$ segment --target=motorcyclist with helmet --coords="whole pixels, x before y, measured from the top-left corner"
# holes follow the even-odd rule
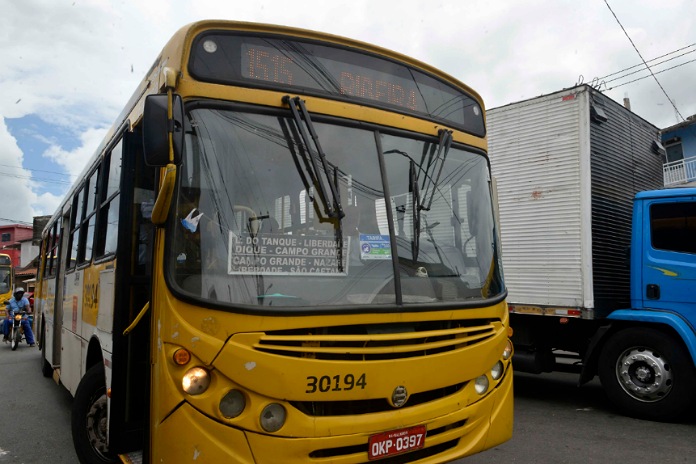
[[[22,311],[26,311],[27,313],[31,313],[31,306],[29,300],[24,295],[25,291],[22,287],[18,287],[15,291],[12,298],[6,303],[6,316],[3,325],[3,341],[7,343],[8,339],[13,315]],[[35,346],[35,342],[34,335],[28,320],[23,317],[21,323],[27,343],[32,347]]]

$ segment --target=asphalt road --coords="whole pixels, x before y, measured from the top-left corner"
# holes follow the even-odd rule
[[[515,421],[512,439],[496,448],[456,462],[470,464],[514,463],[519,464],[606,464],[629,463],[657,463],[664,464],[696,462],[696,417],[679,424],[659,423],[634,419],[619,415],[608,401],[597,379],[582,387],[577,387],[577,375],[560,373],[537,375],[516,373],[515,378]]]
[[[515,422],[513,438],[505,444],[469,458],[456,461],[460,464],[495,464],[499,463],[538,464],[696,463],[696,417],[680,424],[666,424],[637,420],[618,415],[607,401],[597,380],[581,388],[576,387],[576,377],[569,374],[552,374],[540,376],[515,374]],[[39,350],[22,344],[15,353],[6,345],[0,343],[0,389],[3,393],[0,411],[0,464],[76,464],[77,460],[72,445],[70,429],[70,411],[72,400],[67,390],[41,375]]]
[[[0,463],[25,464],[76,464],[78,461],[72,446],[70,427],[70,410],[72,398],[64,387],[60,387],[52,380],[41,375],[40,352],[37,348],[31,348],[25,344],[20,345],[16,351],[11,351],[9,344],[0,343],[0,390],[2,394],[0,413]]]

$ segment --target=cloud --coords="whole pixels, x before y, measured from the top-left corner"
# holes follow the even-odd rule
[[[33,205],[37,198],[31,187],[31,172],[22,168],[23,155],[14,138],[8,131],[4,119],[0,117],[0,197],[6,200],[0,202],[0,222],[26,222],[31,223],[35,212]]]
[[[279,24],[331,33],[370,43],[408,55],[440,69],[477,90],[489,108],[546,94],[572,86],[582,78],[585,83],[641,62],[640,58],[604,2],[490,1],[447,2],[443,0],[351,1],[297,0],[290,5],[286,0],[261,0],[234,3],[228,0],[152,0],[24,0],[4,3],[0,23],[0,119],[35,115],[61,130],[43,155],[61,164],[74,180],[98,145],[106,127],[111,126],[168,39],[183,25],[203,19],[221,19]],[[694,42],[696,16],[692,14],[694,0],[612,0],[608,2],[646,61]],[[696,61],[658,75],[663,91],[652,77],[619,87],[626,79],[605,85],[607,95],[620,102],[628,95],[634,112],[661,128],[678,122],[678,115],[665,93],[671,98],[683,117],[696,113]],[[16,194],[26,195],[21,208],[28,211],[50,202],[42,185],[21,177],[3,178],[14,183]],[[2,124],[0,157],[21,164],[32,153],[23,154]],[[670,63],[675,64],[696,58],[695,54]]]
[[[63,195],[58,196],[53,194],[49,192],[45,192],[35,198],[36,200],[33,205],[34,207],[34,215],[37,216],[49,215],[53,215],[60,205],[63,199]]]
[[[42,155],[51,160],[64,167],[65,171],[70,175],[71,182],[74,182],[86,167],[87,162],[94,154],[98,146],[105,136],[108,130],[107,128],[90,128],[78,134],[79,146],[72,150],[66,150],[58,145],[51,145]]]

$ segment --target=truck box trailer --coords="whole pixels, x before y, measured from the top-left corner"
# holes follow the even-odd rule
[[[688,401],[678,398],[678,394],[663,385],[660,392],[653,394],[650,375],[673,375],[672,365],[666,364],[657,369],[649,364],[656,359],[647,355],[643,364],[631,364],[632,373],[622,374],[620,366],[610,369],[622,357],[611,344],[620,334],[636,347],[635,354],[651,350],[655,357],[662,356],[638,328],[658,331],[679,347],[681,353],[690,358],[690,366],[666,382],[671,385],[679,379],[694,383],[696,350],[694,326],[696,317],[685,315],[667,305],[667,309],[655,309],[655,300],[632,298],[632,292],[643,292],[641,267],[631,272],[630,262],[643,259],[651,244],[634,243],[631,257],[632,235],[640,225],[632,222],[635,196],[638,192],[662,188],[664,151],[659,144],[659,129],[588,85],[582,85],[540,97],[492,109],[487,112],[490,162],[497,184],[503,258],[517,370],[538,373],[562,370],[579,372],[582,383],[599,373],[607,394],[614,387],[619,388],[610,398],[627,414],[657,420],[671,420],[679,415]],[[685,323],[679,326],[656,322],[649,314],[635,319],[636,312],[624,314],[625,310],[670,312]],[[606,359],[609,353],[618,359]]]

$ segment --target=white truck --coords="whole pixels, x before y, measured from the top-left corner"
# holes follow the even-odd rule
[[[584,85],[487,111],[490,162],[497,184],[503,258],[515,352],[514,363],[516,371],[531,372],[572,371],[580,373],[581,385],[598,374],[609,398],[624,414],[655,420],[675,420],[696,404],[696,189],[680,189],[637,193],[663,187],[663,152],[657,128],[589,86]]]

